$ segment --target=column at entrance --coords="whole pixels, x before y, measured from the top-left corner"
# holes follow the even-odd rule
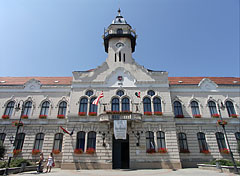
[[[115,169],[129,169],[129,159],[130,161],[129,154],[129,136],[127,133],[127,138],[124,140],[120,139],[116,140],[113,134],[113,142],[112,159],[113,163],[112,168]]]

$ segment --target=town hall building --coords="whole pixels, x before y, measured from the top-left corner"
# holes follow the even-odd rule
[[[132,169],[149,168],[167,168],[176,169],[184,167],[196,167],[197,164],[223,158],[230,159],[229,148],[221,124],[224,123],[231,149],[235,159],[239,160],[238,145],[240,141],[240,123],[239,119],[240,107],[240,78],[232,77],[168,77],[168,72],[147,69],[140,65],[131,56],[135,51],[137,34],[121,15],[119,10],[116,17],[105,31],[103,36],[105,51],[109,54],[104,63],[94,69],[86,71],[74,71],[72,77],[0,77],[0,140],[6,147],[9,153],[11,148],[11,136],[15,139],[13,157],[21,157],[31,160],[37,160],[41,151],[46,158],[53,151],[55,159],[56,166],[65,169],[121,169],[128,168]],[[5,159],[9,158],[6,153]]]

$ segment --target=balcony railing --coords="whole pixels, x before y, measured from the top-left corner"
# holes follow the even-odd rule
[[[136,38],[136,34],[132,31],[129,30],[125,31],[121,32],[123,33],[119,33],[116,31],[110,30],[112,31],[105,31],[104,34],[104,38],[108,36],[109,35],[131,35],[135,38]]]
[[[136,121],[141,121],[142,119],[142,114],[138,113],[112,113],[113,114],[109,113],[104,113],[99,115],[100,119],[100,121],[107,121],[107,122],[115,120],[121,120]]]

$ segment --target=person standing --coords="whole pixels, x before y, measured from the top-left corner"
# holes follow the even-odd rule
[[[49,157],[48,155],[47,164],[47,168],[46,173],[49,172],[51,172],[52,166],[53,168],[54,160],[53,153],[50,153]]]
[[[42,168],[41,167],[44,160],[44,158],[43,153],[40,153],[40,157],[38,162],[37,173],[41,173],[42,172]]]

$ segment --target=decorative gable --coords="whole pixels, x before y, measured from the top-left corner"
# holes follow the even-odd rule
[[[202,90],[209,91],[216,90],[218,86],[217,84],[208,78],[203,78],[198,85]]]
[[[41,85],[40,81],[35,79],[32,79],[28,81],[24,84],[24,90],[35,91],[40,90],[41,86]]]
[[[124,68],[120,67],[118,68],[117,69],[113,71],[107,76],[105,81],[106,81],[107,86],[112,87],[136,87],[135,82],[136,82],[136,78],[128,71],[127,72]]]

